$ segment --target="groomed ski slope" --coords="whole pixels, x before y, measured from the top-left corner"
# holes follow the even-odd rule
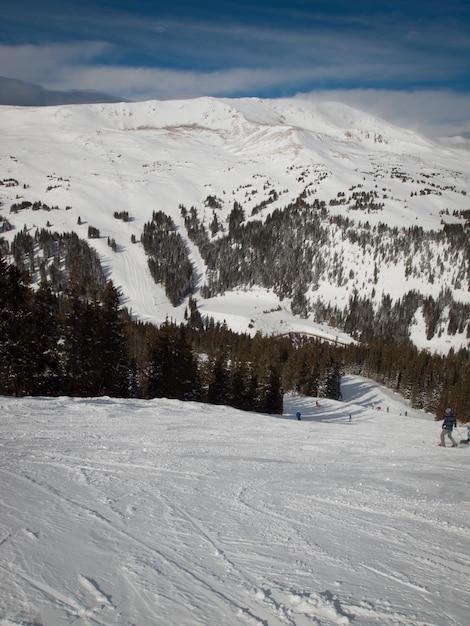
[[[440,425],[431,416],[409,409],[400,397],[366,380],[346,376],[343,381],[344,402],[321,400],[319,409],[312,398],[286,397],[284,416],[257,415],[228,408],[165,400],[74,399],[68,398],[0,398],[0,481],[0,624],[4,626],[120,625],[151,626],[304,626],[308,625],[461,626],[468,623],[470,600],[470,500],[467,482],[470,448],[438,448]],[[297,410],[302,411],[301,423],[294,418]]]

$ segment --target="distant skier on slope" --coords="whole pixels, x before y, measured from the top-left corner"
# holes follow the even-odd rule
[[[298,421],[301,421],[301,415],[300,411],[297,411],[296,413],[296,417]]]
[[[470,445],[470,424],[468,425],[467,426],[467,439],[464,439],[460,441],[461,444],[465,444]]]
[[[453,428],[457,426],[457,421],[455,416],[451,408],[447,408],[446,411],[442,427],[441,436],[441,441],[438,445],[446,448],[445,439],[446,434],[452,443],[452,447],[456,447],[457,443],[452,436],[452,432]]]

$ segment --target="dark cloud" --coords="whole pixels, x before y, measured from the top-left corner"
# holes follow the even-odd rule
[[[48,90],[38,85],[18,80],[0,76],[0,105],[27,106],[45,106],[69,104],[102,103],[118,102],[125,100],[110,95],[91,90],[76,90],[60,91]]]

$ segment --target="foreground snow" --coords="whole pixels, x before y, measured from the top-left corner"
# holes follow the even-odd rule
[[[191,626],[250,625],[289,626],[317,625],[446,626],[467,624],[470,601],[470,556],[469,495],[465,483],[470,451],[467,447],[443,449],[436,446],[441,426],[430,417],[409,409],[399,397],[365,380],[348,377],[343,382],[344,402],[322,401],[318,409],[311,398],[286,398],[284,416],[255,415],[221,407],[157,400],[0,398],[1,439],[0,576],[0,625],[82,625]],[[303,413],[301,423],[293,417],[298,409]]]

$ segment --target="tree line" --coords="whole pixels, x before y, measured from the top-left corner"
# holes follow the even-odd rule
[[[243,207],[236,201],[226,221],[220,220],[217,214],[219,205],[210,195],[205,203],[214,211],[207,224],[195,208],[180,207],[184,228],[178,228],[172,218],[161,210],[153,212],[152,219],[144,226],[140,240],[147,255],[149,270],[156,283],[162,284],[171,303],[176,307],[195,292],[197,283],[201,280],[200,294],[206,299],[240,287],[261,286],[274,291],[280,300],[289,299],[293,314],[303,317],[312,315],[318,323],[326,323],[352,335],[356,340],[407,343],[417,314],[423,317],[427,340],[445,334],[470,338],[470,304],[457,300],[454,295],[468,290],[470,285],[470,215],[467,210],[455,215],[459,223],[444,224],[440,231],[426,231],[419,226],[403,229],[382,224],[372,227],[367,223],[357,224],[346,216],[330,215],[325,202],[315,199],[310,205],[302,195],[287,207],[273,211],[263,219],[254,219],[255,210],[248,220]],[[74,233],[56,234],[44,229],[31,233],[24,229],[13,238],[10,250],[0,247],[0,253],[12,253],[16,266],[32,275],[34,282],[49,281],[56,293],[65,289],[71,271],[82,275],[81,288],[101,293],[106,283],[97,254]],[[399,298],[391,299],[381,274],[392,269],[405,285],[408,279],[412,287]],[[323,283],[346,289],[351,295],[346,304],[329,303],[315,294]],[[207,268],[204,276],[200,278],[192,264],[188,248],[182,233],[185,229],[191,244],[196,246]],[[424,293],[416,285],[441,285],[432,295]],[[114,213],[117,218],[129,220],[128,212]],[[370,200],[369,195],[361,191],[357,198]],[[109,246],[116,251],[118,243],[108,239]]]
[[[136,397],[143,398],[163,397],[228,405],[244,410],[281,414],[283,409],[283,394],[296,386],[304,395],[341,399],[341,375],[348,373],[369,377],[401,393],[415,407],[441,415],[447,406],[452,406],[462,422],[470,418],[470,355],[468,350],[452,351],[445,356],[417,350],[414,346],[375,342],[344,345],[332,344],[301,335],[268,336],[235,333],[222,324],[201,317],[195,300],[189,298],[185,323],[179,324],[166,320],[160,327],[132,320],[127,310],[119,306],[119,294],[111,282],[107,282],[101,296],[89,299],[72,280],[67,294],[55,294],[47,282],[42,282],[37,290],[31,287],[29,275],[0,258],[0,393],[11,395],[50,395]]]
[[[424,318],[428,340],[445,332],[450,335],[461,334],[470,339],[470,305],[454,299],[453,292],[467,291],[470,285],[470,220],[465,211],[458,215],[460,223],[446,224],[438,231],[425,231],[421,226],[400,229],[381,223],[372,227],[366,222],[359,225],[347,217],[330,215],[325,203],[317,199],[310,205],[302,196],[283,209],[275,209],[263,219],[247,219],[242,206],[236,201],[224,225],[217,221],[217,229],[213,228],[215,217],[207,227],[194,206],[188,209],[180,204],[180,210],[189,239],[197,246],[207,268],[201,295],[207,299],[242,286],[247,287],[257,285],[273,290],[281,300],[289,297],[293,314],[305,317],[312,314],[318,322],[325,322],[364,341],[386,341],[396,336],[401,343],[409,338],[413,319],[419,308]],[[441,284],[438,296],[427,295],[413,287],[393,302],[381,277],[382,272],[392,268],[405,283],[428,285]],[[351,295],[349,302],[342,307],[327,303],[314,295],[320,284],[325,282],[333,286],[347,288]]]
[[[178,325],[168,320],[159,327],[132,320],[127,310],[119,307],[120,294],[109,280],[100,296],[89,299],[75,282],[71,281],[66,293],[55,294],[48,282],[41,282],[39,289],[32,289],[28,274],[0,258],[0,392],[9,395],[48,395],[136,397],[145,398],[163,397],[231,405],[242,409],[267,413],[282,413],[283,399],[280,371],[276,364],[268,361],[266,340],[260,338],[258,345],[265,358],[256,349],[256,356],[236,358],[231,346],[234,335],[212,320],[203,325],[192,303],[187,323]]]

